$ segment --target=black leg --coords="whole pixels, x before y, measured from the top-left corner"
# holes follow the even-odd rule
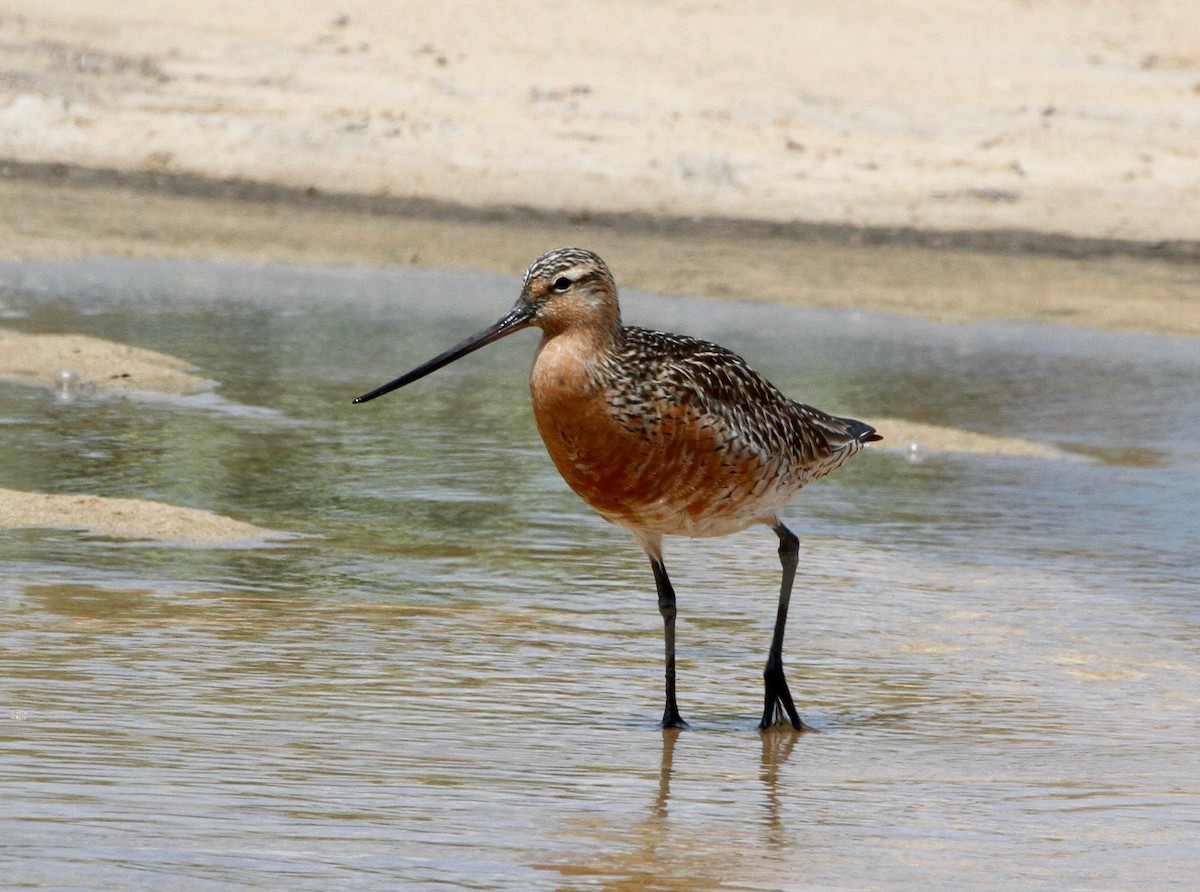
[[[764,709],[759,728],[765,730],[782,721],[785,716],[795,730],[800,731],[804,728],[796,709],[785,678],[782,660],[783,641],[791,592],[798,563],[799,541],[793,533],[781,523],[773,527],[780,540],[779,552],[782,569],[781,587],[776,621],[771,645],[764,673]]]
[[[682,729],[688,727],[679,712],[676,699],[675,636],[676,600],[673,588],[661,559],[651,556],[650,560],[654,574],[658,596],[659,609],[664,621],[665,655],[665,681],[666,703],[661,727]]]

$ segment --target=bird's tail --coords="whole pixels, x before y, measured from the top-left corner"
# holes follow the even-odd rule
[[[845,423],[848,435],[858,442],[863,444],[882,440],[883,436],[877,433],[876,428],[864,422],[853,419],[845,418],[839,418],[838,420]]]

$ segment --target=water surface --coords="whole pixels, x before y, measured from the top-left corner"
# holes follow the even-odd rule
[[[661,712],[661,627],[648,565],[627,536],[593,516],[557,477],[536,436],[524,383],[536,334],[519,334],[396,394],[357,408],[349,400],[496,319],[515,300],[515,279],[462,273],[314,269],[117,260],[0,265],[1,324],[21,330],[89,333],[185,357],[221,385],[214,398],[58,401],[51,391],[0,383],[0,487],[145,498],[201,507],[310,537],[265,549],[179,549],[54,530],[0,530],[0,873],[6,885],[100,888],[713,889],[1189,888],[1200,863],[1200,569],[1200,353],[1194,340],[1108,334],[1030,325],[949,326],[857,314],[626,295],[626,321],[707,336],[739,351],[790,394],[842,415],[906,418],[1049,443],[1077,460],[870,451],[798,496],[787,517],[803,545],[785,657],[798,706],[819,733],[757,735],[754,727],[778,581],[775,537],[763,528],[720,540],[669,541],[667,559],[679,595],[680,705],[693,730],[677,736],[655,728]]]

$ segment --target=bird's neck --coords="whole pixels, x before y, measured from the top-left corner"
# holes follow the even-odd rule
[[[582,354],[600,357],[611,353],[619,348],[624,338],[624,329],[621,324],[619,314],[611,317],[590,316],[586,318],[567,318],[555,321],[560,324],[543,325],[542,345],[557,341],[562,347],[569,346]]]
[[[544,331],[534,359],[530,383],[537,390],[539,385],[576,393],[587,391],[601,385],[605,370],[610,364],[609,360],[618,350],[624,334],[620,327],[576,326],[558,332]]]

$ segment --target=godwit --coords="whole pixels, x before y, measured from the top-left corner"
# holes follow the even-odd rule
[[[536,423],[553,462],[570,487],[605,519],[629,530],[650,559],[664,625],[666,693],[663,728],[686,728],[676,702],[675,637],[676,597],[663,562],[663,535],[714,536],[729,534],[759,523],[769,525],[779,538],[782,580],[773,636],[764,672],[764,706],[760,730],[787,719],[797,731],[804,729],[785,679],[782,658],[783,637],[799,552],[798,538],[779,520],[779,513],[802,486],[835,470],[866,443],[881,439],[872,426],[856,420],[835,417],[788,398],[731,351],[698,339],[622,325],[615,280],[600,256],[578,248],[559,248],[538,258],[527,270],[517,304],[499,321],[404,375],[354,400],[360,404],[406,385],[508,334],[532,326],[543,330],[531,371],[530,386]]]

